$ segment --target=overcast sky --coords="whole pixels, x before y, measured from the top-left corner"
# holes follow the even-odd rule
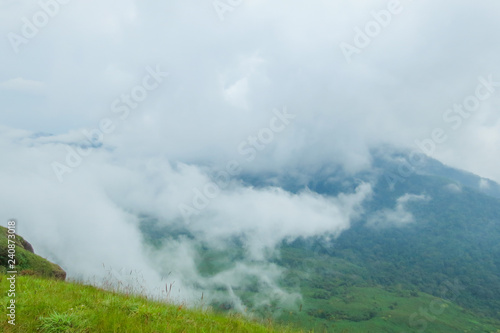
[[[500,26],[498,1],[432,0],[371,1],[283,0],[192,0],[163,2],[124,0],[41,0],[0,0],[0,151],[1,219],[18,218],[21,230],[38,245],[42,253],[69,266],[70,273],[82,273],[85,269],[71,266],[75,254],[63,251],[72,245],[93,253],[90,260],[82,255],[81,263],[94,267],[99,253],[126,251],[127,256],[140,258],[140,238],[134,228],[134,212],[148,212],[170,221],[180,218],[179,203],[192,203],[193,190],[210,182],[207,165],[228,171],[230,161],[238,161],[242,170],[263,171],[300,170],[311,173],[325,165],[340,166],[350,173],[371,167],[370,149],[384,144],[425,151],[442,162],[500,182]],[[232,182],[215,199],[203,221],[195,219],[191,229],[212,240],[250,229],[248,238],[274,234],[258,246],[249,242],[249,253],[257,258],[265,246],[271,246],[284,237],[345,231],[359,204],[370,195],[370,184],[361,184],[357,191],[338,198],[326,198],[306,192],[295,195],[278,189],[253,190]],[[78,145],[89,146],[86,134],[100,126],[103,133],[94,137],[94,150],[77,152]],[[254,207],[237,227],[227,224],[249,207]],[[95,240],[96,249],[78,242],[78,237]],[[122,266],[125,257],[110,255],[108,261]],[[109,243],[109,234],[122,230],[113,245]],[[302,220],[311,220],[309,228],[299,227]],[[247,225],[264,218],[269,219],[251,228]],[[296,214],[290,214],[290,207],[296,207]]]
[[[166,154],[170,160],[227,160],[234,153],[239,142],[266,125],[272,109],[285,107],[299,117],[288,134],[268,150],[268,164],[279,167],[283,164],[339,162],[350,168],[367,166],[367,148],[384,142],[413,147],[414,141],[430,138],[433,128],[440,127],[446,130],[450,140],[438,145],[436,157],[445,162],[500,181],[497,149],[500,135],[498,110],[500,90],[481,104],[480,108],[455,131],[443,119],[444,112],[475,92],[479,77],[491,75],[500,82],[498,21],[496,17],[500,5],[495,1],[401,1],[390,17],[379,32],[374,28],[370,44],[363,48],[357,48],[355,29],[366,30],[374,20],[373,13],[393,7],[392,1],[284,1],[242,0],[229,10],[222,1],[184,1],[180,3],[156,4],[145,1],[73,1],[47,9],[55,14],[47,20],[39,13],[42,9],[36,1],[1,1],[1,19],[2,43],[0,83],[1,108],[0,123],[7,128],[63,135],[68,132],[95,128],[102,118],[119,115],[112,113],[112,102],[141,82],[148,67],[161,69],[170,74],[158,88],[150,93],[113,134],[105,138],[106,143],[128,154]],[[25,39],[25,19],[41,26]],[[356,47],[358,52],[349,51],[348,62],[341,43]]]

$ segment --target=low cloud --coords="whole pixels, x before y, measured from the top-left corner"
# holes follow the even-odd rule
[[[481,178],[479,182],[479,188],[482,190],[486,190],[490,188],[491,186],[490,181],[486,179],[482,178]]]
[[[354,191],[334,196],[324,196],[306,189],[298,193],[292,193],[277,187],[256,188],[245,185],[236,178],[203,210],[186,223],[178,207],[179,203],[190,199],[194,188],[212,181],[210,170],[199,166],[176,163],[160,158],[144,160],[119,155],[104,147],[98,148],[60,184],[52,173],[50,162],[59,156],[65,140],[48,140],[47,136],[5,129],[0,141],[4,162],[0,166],[0,181],[8,190],[0,193],[0,210],[4,219],[18,218],[19,232],[31,242],[38,253],[58,263],[67,271],[70,278],[91,279],[98,281],[108,278],[110,271],[115,280],[127,279],[125,272],[134,271],[150,292],[164,290],[164,286],[174,282],[175,286],[169,296],[176,301],[195,301],[203,291],[215,299],[231,298],[232,305],[242,304],[233,291],[257,284],[259,290],[280,299],[292,299],[300,296],[282,291],[277,284],[283,270],[270,262],[279,255],[278,248],[281,242],[301,237],[316,236],[336,237],[361,215],[364,201],[372,194],[371,184],[362,183]],[[212,276],[202,276],[196,263],[200,244],[219,251],[234,251],[234,239],[240,240],[242,256],[227,268]],[[140,215],[156,217],[160,226],[168,230],[185,230],[191,237],[171,238],[169,234],[160,249],[148,248],[140,231]],[[267,302],[264,297],[258,302]]]
[[[396,206],[392,209],[384,209],[376,212],[369,216],[367,222],[367,226],[376,228],[395,227],[399,227],[407,225],[416,221],[412,213],[407,210],[409,202],[423,201],[427,201],[431,198],[425,195],[406,194],[396,199]]]
[[[0,90],[4,90],[21,92],[31,94],[42,94],[47,91],[47,87],[45,83],[39,81],[26,79],[20,77],[12,79],[6,81],[0,82]]]
[[[460,185],[451,183],[445,186],[445,189],[449,191],[449,192],[456,193],[461,193],[462,191],[462,189]]]

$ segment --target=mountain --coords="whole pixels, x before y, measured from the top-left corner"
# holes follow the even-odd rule
[[[341,276],[343,283],[364,286],[377,286],[385,290],[402,289],[425,293],[448,300],[480,316],[500,319],[500,185],[467,172],[448,167],[433,159],[426,158],[419,167],[403,175],[399,172],[401,166],[411,158],[407,153],[400,152],[389,155],[375,156],[372,171],[350,177],[331,175],[316,175],[305,186],[326,196],[351,189],[360,181],[372,182],[374,196],[366,203],[362,217],[336,239],[326,242],[319,239],[302,239],[283,244],[282,251],[298,250],[311,259],[310,267],[323,267],[323,273],[317,274],[324,279]],[[325,268],[324,262],[339,260],[350,265],[340,265],[340,269]],[[286,257],[281,263],[292,270],[296,257],[287,262]],[[293,183],[288,180],[283,185],[290,188]],[[352,267],[357,267],[358,271],[352,272]]]
[[[256,313],[304,328],[330,332],[422,332],[497,332],[500,328],[500,185],[476,175],[449,167],[431,158],[422,156],[418,165],[412,165],[410,151],[389,151],[385,148],[373,152],[373,162],[370,170],[354,174],[327,166],[311,174],[299,171],[282,174],[244,174],[239,181],[254,187],[276,186],[295,193],[306,189],[327,196],[334,196],[340,193],[352,193],[361,182],[370,183],[374,194],[365,203],[358,219],[338,237],[302,238],[284,241],[273,263],[285,269],[286,273],[279,285],[290,292],[300,292],[303,302],[286,310],[279,304],[256,305],[252,303],[253,296],[261,291],[256,287],[233,291]],[[205,249],[200,250],[200,270],[209,277],[243,256],[236,239],[231,255]],[[158,245],[162,238],[171,238],[174,232],[151,223],[143,223],[142,228],[147,240]],[[232,308],[226,304],[221,308]]]
[[[405,155],[399,154],[387,159],[375,160],[372,175],[356,175],[357,180],[371,181],[373,174],[379,174],[378,180],[373,187],[373,196],[365,206],[365,211],[361,219],[336,239],[322,246],[329,255],[347,260],[369,270],[369,281],[386,286],[399,284],[438,296],[442,282],[459,280],[463,288],[455,300],[460,305],[486,315],[500,318],[500,200],[497,196],[499,185],[490,181],[487,189],[480,186],[483,179],[472,174],[450,168],[434,160],[427,159],[421,169],[395,183],[387,181],[399,167],[398,163]],[[321,193],[331,193],[320,181],[307,185]],[[309,240],[310,246],[319,246],[313,241]],[[332,188],[338,188],[342,184],[334,184]]]

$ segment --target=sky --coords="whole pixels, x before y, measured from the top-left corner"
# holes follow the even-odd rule
[[[279,274],[264,262],[267,255],[282,239],[326,234],[337,235],[348,228],[372,193],[371,184],[360,184],[355,191],[328,198],[306,190],[295,194],[279,188],[254,189],[237,181],[242,173],[294,172],[308,177],[326,166],[354,174],[371,168],[371,149],[386,145],[425,153],[449,165],[500,182],[500,66],[499,1],[474,2],[462,0],[415,1],[240,0],[191,0],[171,2],[120,0],[1,0],[0,5],[0,186],[0,219],[17,218],[20,233],[33,243],[36,251],[62,265],[72,277],[102,275],[102,264],[140,270],[147,280],[163,283],[162,273],[154,267],[171,265],[181,281],[188,276],[201,280],[195,273],[193,247],[190,241],[174,243],[151,263],[137,228],[139,212],[155,216],[168,225],[182,223],[200,240],[223,248],[226,238],[245,234],[248,259],[262,261],[259,273]],[[218,278],[227,281],[256,270],[244,263]],[[404,210],[405,201],[418,199],[418,193],[394,203],[396,215],[384,211],[381,216],[403,216],[410,221]],[[190,290],[188,282],[178,289]]]

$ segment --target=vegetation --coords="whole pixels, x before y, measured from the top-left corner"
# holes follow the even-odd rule
[[[46,277],[50,277],[65,280],[66,274],[61,267],[35,254],[31,246],[23,237],[16,235],[15,240],[16,247],[15,262],[19,274],[24,275],[36,275]],[[0,273],[6,271],[9,264],[8,245],[8,229],[0,226]]]
[[[321,244],[317,240],[299,241],[290,246],[305,250],[312,256],[321,251],[331,257],[343,259],[364,269],[365,275],[361,278],[372,285],[382,285],[388,287],[401,284],[404,288],[418,290],[443,298],[442,285],[448,281],[459,281],[461,287],[460,292],[452,299],[458,304],[483,316],[500,318],[500,200],[477,192],[466,187],[462,188],[460,193],[450,193],[447,187],[451,181],[437,177],[414,175],[392,190],[382,183],[375,188],[376,195],[367,207],[367,215],[377,210],[392,207],[396,199],[406,193],[424,194],[433,199],[428,201],[411,203],[407,208],[415,217],[415,222],[406,226],[382,228],[370,228],[360,221],[334,241]]]
[[[60,267],[33,253],[31,245],[18,234],[15,238],[15,269],[18,273],[16,278],[15,299],[9,295],[10,281],[6,278],[12,276],[6,274],[9,263],[7,228],[0,227],[0,291],[0,303],[5,305],[4,310],[12,298],[16,301],[16,326],[9,324],[6,316],[0,321],[1,332],[37,332],[48,333],[65,332],[69,333],[120,332],[269,332],[292,332],[291,329],[251,321],[238,315],[228,315],[216,314],[209,310],[188,310],[182,305],[169,304],[165,301],[148,299],[143,296],[101,289],[76,282],[64,282],[65,273]]]
[[[41,332],[45,333],[66,332],[79,332],[83,333],[106,332],[132,333],[141,332],[243,332],[292,332],[292,330],[250,321],[237,315],[226,315],[216,314],[210,311],[190,310],[181,305],[174,305],[137,296],[128,295],[104,290],[74,282],[66,282],[33,276],[19,276],[17,282],[18,293],[16,298],[17,314],[16,326],[12,327],[6,320],[2,320],[0,326],[2,332]],[[0,274],[0,287],[2,291],[8,290],[8,282],[5,275]],[[1,296],[1,304],[7,304],[8,298],[4,291]]]
[[[290,329],[254,322],[237,315],[220,315],[208,310],[188,310],[182,305],[168,304],[159,300],[150,300],[143,296],[105,290],[75,282],[64,282],[65,273],[60,267],[33,253],[31,245],[17,234],[15,240],[15,269],[20,273],[16,278],[15,298],[16,310],[16,326],[9,324],[6,315],[0,325],[2,332],[37,332],[48,333],[65,332],[69,333],[120,332],[269,332],[293,332]],[[6,275],[9,265],[8,244],[8,229],[1,227],[0,234],[0,291],[0,303],[6,306],[13,298],[9,296],[10,275]]]
[[[370,282],[370,271],[345,260],[332,256],[327,253],[319,254],[318,250],[314,253],[286,246],[282,251],[281,264],[289,267],[288,273],[283,279],[283,285],[291,290],[299,289],[303,296],[302,307],[290,312],[281,312],[276,320],[306,329],[312,329],[316,332],[392,332],[397,333],[408,332],[488,332],[495,333],[500,332],[500,321],[481,316],[456,304],[456,298],[463,290],[463,286],[456,281],[446,281],[440,285],[442,293],[440,298],[412,289],[407,289],[401,284],[392,284],[388,286],[378,285]]]

